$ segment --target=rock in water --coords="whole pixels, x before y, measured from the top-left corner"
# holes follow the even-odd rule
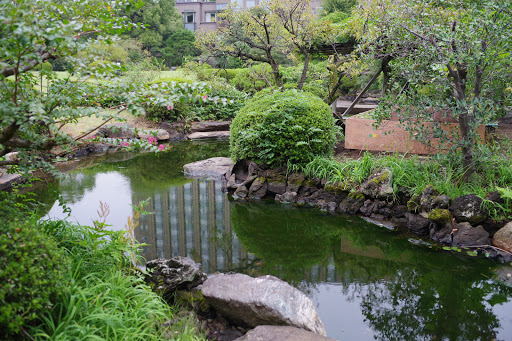
[[[216,157],[208,159],[187,164],[183,166],[183,171],[185,176],[191,178],[203,178],[217,180],[223,178],[226,173],[230,168],[233,164],[230,158],[222,157]]]
[[[257,327],[234,341],[306,341],[334,341],[334,339],[319,335],[312,332],[294,327],[286,326],[275,326],[263,325]]]
[[[202,293],[208,303],[228,319],[235,323],[255,327],[259,325],[284,325],[293,326],[311,331],[321,335],[325,335],[325,328],[317,314],[313,304],[307,296],[287,283],[273,276],[265,276],[254,278],[241,274],[220,274],[208,278],[203,284]]]
[[[149,261],[146,266],[150,273],[145,278],[146,283],[151,287],[153,291],[161,295],[162,297],[167,298],[177,290],[191,289],[204,282],[206,276],[201,270],[200,264],[195,262],[190,258],[178,256],[170,259],[157,259]]]

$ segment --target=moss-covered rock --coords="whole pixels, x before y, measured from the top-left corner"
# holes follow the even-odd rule
[[[337,195],[341,195],[348,191],[348,189],[345,184],[343,184],[339,182],[334,182],[336,183],[328,183],[324,186],[324,190],[328,192],[333,193]]]
[[[430,211],[427,216],[429,220],[437,224],[443,224],[450,223],[451,221],[452,216],[449,210],[445,209],[435,209],[431,211]]]
[[[361,186],[360,191],[365,195],[372,198],[387,199],[391,199],[393,196],[393,188],[392,184],[393,180],[393,176],[391,171],[389,168],[385,168],[372,174]]]
[[[408,208],[409,212],[413,212],[413,213],[418,211],[420,206],[420,196],[416,194],[407,202],[407,210]]]

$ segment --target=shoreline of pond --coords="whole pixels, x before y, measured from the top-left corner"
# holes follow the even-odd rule
[[[512,262],[512,221],[494,221],[483,205],[483,200],[475,194],[469,194],[454,198],[442,195],[433,186],[427,186],[420,195],[410,195],[405,191],[394,193],[392,184],[393,175],[390,169],[386,168],[374,172],[357,188],[349,189],[339,183],[331,182],[327,179],[309,178],[302,173],[290,172],[285,168],[273,168],[244,159],[235,163],[225,175],[227,189],[235,200],[255,200],[268,199],[284,204],[293,204],[301,206],[312,206],[328,212],[360,216],[382,225],[412,234],[429,242],[439,243],[445,251],[463,252],[470,256],[480,255],[503,262]],[[504,203],[498,192],[492,192],[484,199],[500,203]]]

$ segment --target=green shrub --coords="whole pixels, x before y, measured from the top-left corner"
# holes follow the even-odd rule
[[[39,230],[34,221],[18,221],[14,220],[1,227],[2,231],[0,235],[0,291],[0,326],[4,334],[11,338],[18,334],[20,329],[36,318],[41,314],[51,308],[57,295],[64,293],[69,284],[65,276],[69,262],[65,256],[63,251],[58,248],[54,240]]]
[[[149,104],[144,106],[146,114],[146,118],[156,121],[177,121],[185,119],[190,111],[190,107],[189,103],[185,102],[175,102],[172,108],[165,107],[158,105]],[[146,84],[156,84],[164,82],[169,82],[167,83],[176,82],[177,84],[182,83],[190,83],[192,82],[184,78],[178,77],[165,77],[152,81]]]
[[[196,118],[200,120],[225,120],[234,118],[240,109],[245,105],[248,95],[233,88],[227,87],[229,88],[222,89],[222,88],[213,90],[209,95],[209,97],[217,97],[226,99],[229,102],[225,105],[220,101],[216,103],[210,101],[206,102],[199,102],[191,104],[191,111],[193,111]]]
[[[253,93],[257,92],[263,89],[268,87],[268,85],[264,78],[271,82],[273,81],[273,77],[271,73],[271,69],[269,65],[265,64],[253,66],[252,71],[250,68],[240,69],[230,83],[239,90],[244,92]]]
[[[263,161],[272,166],[284,165],[288,162],[299,164],[306,163],[316,155],[331,155],[336,141],[336,131],[335,122],[329,106],[313,94],[296,90],[287,90],[283,92],[267,92],[262,95],[257,95],[242,108],[232,123],[230,145],[232,158],[236,160],[248,158],[258,161]]]

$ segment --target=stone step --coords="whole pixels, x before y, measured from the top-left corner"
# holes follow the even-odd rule
[[[220,131],[224,131],[229,130],[230,124],[231,126],[231,121],[206,121],[202,122],[193,122],[191,125],[191,133],[200,132]]]
[[[353,115],[367,111],[375,109],[377,106],[377,104],[366,104],[362,103],[364,104],[356,104],[352,110],[351,109],[350,115]],[[351,105],[352,102],[348,101],[336,100],[335,105],[336,112],[341,113],[345,112],[347,108]]]
[[[229,139],[230,133],[230,131],[212,131],[208,132],[195,132],[191,134],[188,135],[187,138],[192,140],[205,139]]]

